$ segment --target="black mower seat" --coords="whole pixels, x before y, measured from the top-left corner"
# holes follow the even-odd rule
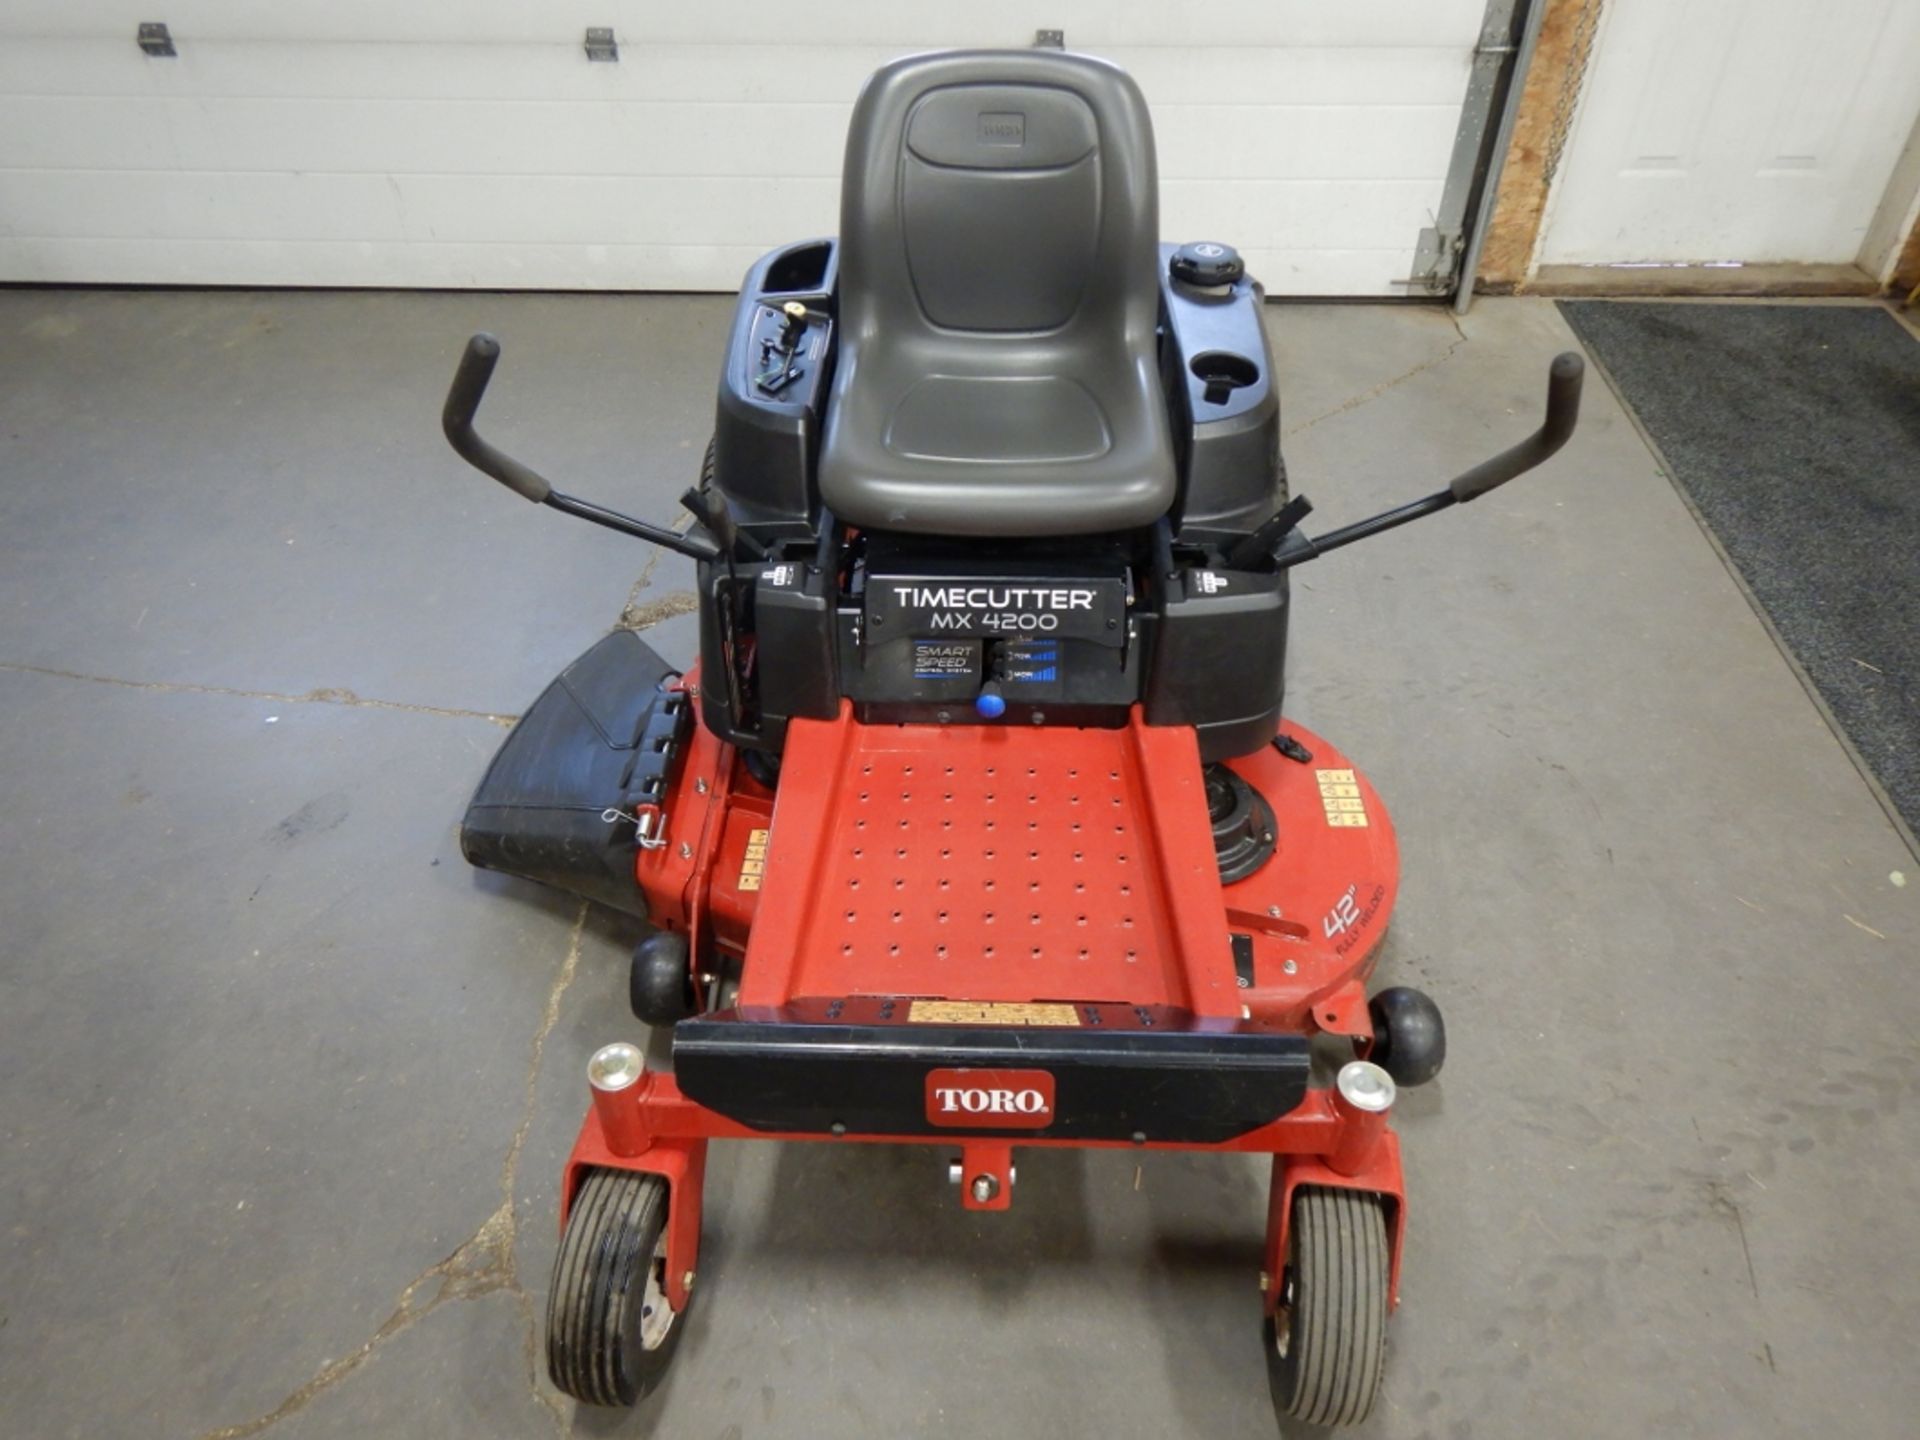
[[[1153,135],[1143,97],[1126,74],[1104,62],[1052,52],[988,52],[910,57],[879,70],[861,94],[850,124],[842,202],[838,365],[829,400],[819,468],[821,497],[841,520],[889,531],[999,537],[1094,533],[1143,526],[1167,513],[1178,482],[1167,411],[1158,372],[1157,197]]]

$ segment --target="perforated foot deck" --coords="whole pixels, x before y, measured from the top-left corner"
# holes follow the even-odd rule
[[[1197,750],[1190,730],[1139,726],[1118,730],[866,726],[846,719],[791,725],[762,893],[744,969],[740,1006],[779,1006],[799,997],[895,996],[982,1002],[1110,1001],[1237,1017],[1240,1010]]]

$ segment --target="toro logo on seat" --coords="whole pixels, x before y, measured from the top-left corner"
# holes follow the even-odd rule
[[[926,1077],[926,1116],[930,1124],[946,1127],[982,1129],[1041,1129],[1054,1121],[1055,1081],[1049,1072],[1033,1069],[968,1069],[944,1068],[931,1070]]]

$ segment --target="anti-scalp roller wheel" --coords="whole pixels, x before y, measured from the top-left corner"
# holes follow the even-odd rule
[[[669,1027],[693,1014],[695,1009],[689,964],[689,946],[685,937],[677,933],[662,931],[646,937],[636,947],[630,973],[630,1003],[635,1017],[652,1027]]]
[[[1446,1056],[1445,1026],[1439,1007],[1429,996],[1414,987],[1396,986],[1381,991],[1368,1003],[1376,1040],[1369,1058],[1386,1070],[1398,1085],[1408,1087],[1422,1085],[1439,1074]]]

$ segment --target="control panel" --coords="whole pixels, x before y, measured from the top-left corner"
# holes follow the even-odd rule
[[[963,569],[920,557],[891,560],[883,556],[862,577],[852,638],[858,663],[843,666],[852,696],[872,719],[932,719],[947,723],[989,723],[1078,714],[1084,723],[1122,722],[1125,707],[1137,697],[1136,649],[1131,619],[1133,580],[1125,564],[1057,572],[1030,564],[995,566],[973,558]],[[1116,707],[1112,718],[1089,714],[1094,707]]]

